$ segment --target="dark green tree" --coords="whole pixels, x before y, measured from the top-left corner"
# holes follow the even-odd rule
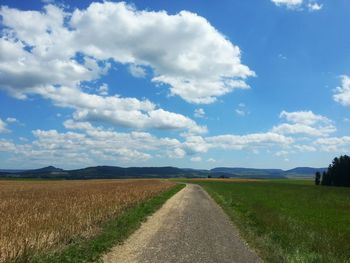
[[[321,176],[320,172],[317,171],[315,175],[315,184],[318,185],[320,184]]]
[[[333,159],[332,164],[329,165],[327,173],[323,173],[322,178],[321,184],[323,185],[327,185],[342,186],[350,187],[350,157],[346,155],[338,157],[337,157]]]
[[[322,185],[331,185],[331,178],[329,174],[329,173],[324,171],[322,175],[321,184]]]

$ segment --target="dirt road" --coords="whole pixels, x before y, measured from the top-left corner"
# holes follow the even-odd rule
[[[165,203],[162,208],[153,215],[132,235],[126,240],[124,244],[115,247],[102,259],[106,263],[148,263],[185,262],[192,263],[199,262],[203,263],[208,262],[229,263],[238,262],[261,262],[257,255],[251,250],[247,246],[238,235],[238,231],[232,224],[227,216],[222,210],[208,195],[200,186],[189,184]]]

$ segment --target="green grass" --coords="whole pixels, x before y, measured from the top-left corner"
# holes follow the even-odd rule
[[[350,188],[315,186],[309,181],[301,180],[278,180],[276,181],[246,182],[193,182],[202,185],[205,189],[224,209],[240,229],[241,233],[251,246],[256,248],[261,257],[269,262],[350,262]]]
[[[42,263],[46,262],[55,263],[72,262],[76,263],[83,262],[95,262],[99,260],[101,256],[114,246],[124,240],[133,232],[140,227],[141,223],[150,215],[158,209],[172,196],[183,188],[184,184],[178,184],[166,192],[165,192],[149,200],[129,209],[116,218],[111,220],[102,226],[99,234],[90,239],[75,240],[73,243],[61,250],[38,255],[31,260],[31,262],[38,262]]]

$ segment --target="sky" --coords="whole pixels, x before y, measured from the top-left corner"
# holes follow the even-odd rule
[[[112,1],[27,0],[2,0],[0,12],[0,168],[26,169],[52,165],[67,169],[98,165],[133,166],[173,166],[193,168],[234,167],[275,168],[287,169],[299,166],[326,167],[335,156],[350,153],[350,2],[346,0],[236,0],[208,1],[183,0],[143,1],[139,0],[122,2]]]

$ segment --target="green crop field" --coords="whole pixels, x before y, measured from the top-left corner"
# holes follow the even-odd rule
[[[212,197],[222,206],[239,228],[242,235],[257,251],[267,262],[350,262],[350,188],[314,186],[311,181],[295,180],[258,181],[249,182],[210,181],[193,181],[203,186]]]

